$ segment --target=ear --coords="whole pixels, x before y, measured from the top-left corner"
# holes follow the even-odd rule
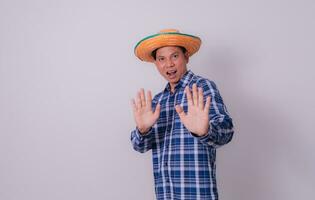
[[[186,60],[186,63],[190,62],[189,61],[189,53],[186,51],[184,55]]]
[[[155,59],[152,63],[157,67],[158,67],[157,61]]]

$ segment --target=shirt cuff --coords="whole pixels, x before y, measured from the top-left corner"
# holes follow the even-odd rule
[[[214,132],[212,131],[212,127],[210,123],[209,124],[209,129],[207,133],[208,134],[206,134],[203,136],[199,136],[195,134],[191,133],[192,136],[198,139],[199,139],[200,142],[204,144],[209,145],[214,144],[214,142],[210,140],[212,139],[210,138],[214,138],[213,137]]]
[[[136,135],[138,138],[138,139],[142,140],[146,137],[147,137],[151,134],[153,129],[152,130],[152,126],[147,133],[143,134],[142,135],[137,127],[136,128]]]

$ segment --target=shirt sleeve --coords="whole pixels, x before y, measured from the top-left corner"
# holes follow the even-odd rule
[[[153,128],[150,129],[148,133],[144,134],[144,135],[139,132],[138,128],[137,128],[131,132],[131,142],[133,146],[134,150],[135,150],[141,153],[147,152],[148,150],[152,149],[152,145],[154,140],[154,133]]]
[[[206,80],[204,84],[202,84],[203,89],[205,98],[210,95],[211,99],[211,102],[209,116],[210,121],[209,122],[209,129],[208,133],[204,136],[198,138],[202,144],[210,146],[217,148],[230,142],[232,139],[234,132],[232,119],[229,114],[221,96],[218,89],[213,81]],[[193,133],[192,135],[196,137]]]

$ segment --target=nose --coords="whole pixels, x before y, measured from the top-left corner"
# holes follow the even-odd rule
[[[173,67],[174,66],[174,62],[170,59],[167,59],[166,66],[169,67]]]

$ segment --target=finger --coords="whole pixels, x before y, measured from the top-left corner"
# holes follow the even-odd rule
[[[194,105],[198,106],[198,97],[197,88],[196,84],[193,84],[193,89],[192,87],[193,93],[193,101]]]
[[[137,109],[141,109],[142,105],[141,106],[141,101],[140,92],[137,92],[136,101],[135,101]]]
[[[209,112],[210,108],[210,104],[211,98],[212,97],[208,96],[206,102],[204,111]]]
[[[203,94],[203,90],[200,86],[200,88],[198,88],[198,95],[199,107],[202,111],[204,108],[204,104],[203,100],[204,98]]]
[[[186,115],[183,109],[180,105],[176,105],[175,108],[175,109],[179,116],[182,122],[183,120],[184,122],[184,120],[186,116]]]
[[[132,99],[131,102],[132,107],[134,112],[138,111],[137,110],[137,107],[134,99]]]
[[[192,98],[190,90],[188,86],[186,86],[185,91],[185,92],[187,99],[188,106],[192,106],[193,104]]]
[[[147,103],[146,103],[150,110],[151,108],[152,110],[152,95],[150,90],[148,90],[147,93]]]
[[[140,91],[141,104],[144,108],[146,105],[145,95],[144,90],[142,87]]]

